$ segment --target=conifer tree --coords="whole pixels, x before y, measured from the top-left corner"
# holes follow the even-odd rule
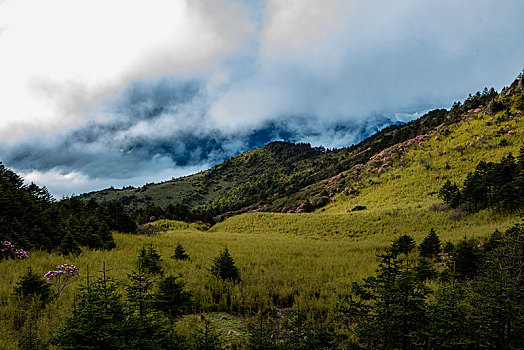
[[[409,254],[415,247],[416,245],[415,241],[411,236],[407,235],[403,235],[399,237],[392,243],[392,251],[393,251],[399,254],[401,253],[405,254]]]
[[[136,265],[138,269],[142,269],[147,272],[153,274],[163,274],[163,269],[161,263],[162,260],[161,257],[151,242],[148,247],[143,246],[139,253]]]
[[[14,287],[14,294],[20,296],[27,300],[33,297],[37,297],[41,303],[42,307],[52,300],[53,294],[50,283],[45,280],[44,278],[37,274],[30,268],[29,268],[26,274],[22,276],[16,287]]]
[[[214,259],[213,265],[210,270],[212,274],[224,280],[230,280],[235,283],[241,281],[240,274],[238,269],[235,265],[234,260],[230,254],[227,247]]]
[[[189,260],[190,258],[183,247],[179,241],[177,245],[175,248],[174,254],[173,254],[172,258],[178,260]]]
[[[81,249],[78,242],[72,232],[67,232],[63,238],[60,243],[59,250],[62,255],[68,255],[70,254],[75,255],[79,255],[81,251]]]
[[[471,278],[475,276],[478,272],[483,260],[483,254],[480,248],[476,243],[471,240],[465,239],[460,241],[455,248],[453,259],[454,268],[458,278],[465,279]]]
[[[192,296],[191,293],[184,290],[185,285],[177,276],[170,275],[162,279],[158,284],[158,290],[153,296],[153,306],[155,310],[163,312],[168,317],[172,320],[179,318],[191,308],[192,304],[191,300]]]
[[[250,335],[249,339],[249,343],[247,345],[247,349],[252,350],[276,350],[280,349],[278,342],[279,342],[278,334],[276,328],[276,326],[269,317],[265,317],[260,313],[256,316],[256,320],[248,324],[248,330]]]
[[[151,290],[153,285],[153,283],[150,278],[150,274],[146,272],[143,268],[139,266],[137,270],[132,271],[128,276],[130,283],[126,287],[126,297],[128,301],[137,312],[140,318],[144,318],[151,304],[152,298]]]
[[[429,233],[421,243],[419,247],[419,252],[420,256],[430,258],[435,258],[438,254],[442,252],[442,249],[440,240],[432,227]]]
[[[428,349],[467,349],[475,343],[475,330],[469,316],[469,308],[466,303],[467,297],[467,290],[453,279],[448,284],[443,286],[437,291],[434,302],[428,306],[427,315],[428,322],[426,327],[420,327],[416,332],[417,345],[421,348]]]
[[[127,318],[126,306],[122,300],[120,294],[115,290],[117,289],[115,281],[109,276],[104,268],[102,277],[98,278],[93,284],[88,284],[86,288],[79,296],[73,314],[67,321],[65,327],[60,330],[55,340],[60,349],[126,349],[126,331],[125,326]]]
[[[379,256],[382,260],[375,276],[365,278],[363,284],[352,283],[352,291],[359,299],[351,300],[347,311],[351,321],[356,323],[355,331],[357,336],[357,344],[353,344],[356,348],[375,349],[413,349],[415,340],[413,336],[417,330],[425,325],[425,299],[429,292],[428,288],[417,277],[411,266],[406,262],[398,258],[398,254],[394,250],[389,250]]]

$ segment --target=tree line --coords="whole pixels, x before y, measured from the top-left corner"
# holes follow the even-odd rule
[[[470,211],[476,211],[487,208],[494,208],[511,211],[520,208],[524,205],[524,147],[521,147],[520,152],[516,160],[511,153],[505,157],[499,162],[487,162],[481,161],[473,172],[469,173],[461,188],[456,184],[448,180],[441,188],[438,193],[439,197],[452,208],[456,208],[461,207]]]
[[[115,245],[111,231],[132,232],[136,231],[136,225],[132,219],[125,211],[122,205],[117,201],[98,203],[94,200],[84,201],[76,197],[66,198],[59,201],[54,200],[45,187],[41,188],[32,183],[26,186],[21,177],[0,163],[0,228],[0,241],[8,241],[20,248],[50,250],[57,249],[65,254],[78,253],[82,246],[94,249],[113,249]]]

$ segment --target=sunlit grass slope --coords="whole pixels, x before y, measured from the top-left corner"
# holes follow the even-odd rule
[[[361,239],[388,242],[401,234],[409,234],[420,240],[432,228],[440,232],[444,240],[456,241],[464,236],[485,236],[497,228],[502,229],[509,226],[516,220],[513,215],[492,210],[485,210],[478,213],[461,216],[449,211],[433,210],[441,201],[436,195],[447,179],[461,185],[469,172],[473,171],[480,161],[497,161],[511,153],[516,156],[524,143],[524,117],[513,107],[510,112],[488,113],[488,107],[468,111],[457,123],[438,126],[425,134],[388,148],[373,156],[367,163],[358,165],[344,171],[330,179],[312,185],[317,192],[321,188],[331,196],[331,204],[312,213],[289,214],[255,213],[233,217],[211,228],[215,232],[277,233],[286,234],[351,237]],[[356,206],[364,206],[366,210],[352,211]]]
[[[332,309],[340,299],[348,294],[350,282],[366,276],[373,272],[375,265],[375,254],[382,246],[382,242],[369,240],[365,243],[342,237],[309,237],[301,235],[270,233],[263,235],[232,232],[206,232],[174,223],[176,229],[153,236],[115,234],[117,248],[111,251],[98,251],[86,250],[77,257],[64,257],[54,253],[31,252],[27,260],[19,261],[12,260],[0,262],[3,274],[3,282],[0,286],[0,331],[3,335],[0,339],[0,349],[14,349],[19,336],[28,332],[29,322],[18,328],[16,323],[34,310],[21,309],[13,298],[13,287],[29,267],[41,276],[58,264],[69,263],[77,266],[82,276],[66,288],[61,297],[47,306],[37,323],[38,334],[45,339],[63,325],[73,306],[73,297],[88,273],[92,278],[98,275],[104,264],[110,275],[120,282],[120,289],[123,293],[127,277],[134,267],[138,251],[144,245],[152,243],[162,256],[165,274],[181,275],[196,300],[195,312],[223,311],[247,315],[273,307],[289,307],[297,303],[306,309],[325,310]],[[240,270],[242,280],[239,284],[223,283],[210,276],[209,269],[214,259],[227,246]],[[170,258],[178,241],[182,244],[191,257],[191,261],[177,261]]]

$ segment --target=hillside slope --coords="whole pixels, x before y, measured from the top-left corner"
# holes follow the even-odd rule
[[[470,108],[471,97],[464,105],[455,105],[447,115],[447,121],[420,135],[382,150],[371,156],[368,161],[353,166],[328,179],[322,180],[304,188],[285,201],[278,199],[271,205],[274,209],[290,203],[294,205],[281,210],[289,214],[253,213],[232,217],[215,226],[210,230],[224,232],[283,233],[314,235],[335,235],[388,242],[398,234],[412,234],[417,239],[426,234],[432,227],[443,233],[443,238],[453,240],[465,236],[485,236],[497,229],[509,227],[517,220],[514,214],[488,209],[473,213],[446,208],[437,196],[438,191],[447,180],[461,184],[480,161],[497,162],[509,154],[518,155],[524,143],[524,93],[521,77],[496,97]],[[320,192],[329,197],[329,205],[310,213],[302,213],[300,205],[296,207],[296,199],[305,203],[315,200]]]
[[[325,205],[344,194],[352,198],[367,188],[370,183],[376,184],[401,175],[405,168],[416,165],[428,175],[460,178],[473,168],[483,156],[484,152],[494,160],[505,151],[517,150],[522,133],[518,130],[521,125],[521,117],[516,113],[522,110],[522,76],[518,77],[511,86],[498,95],[493,89],[471,95],[463,104],[457,103],[449,110],[434,110],[407,124],[389,126],[354,146],[333,150],[327,150],[321,147],[313,148],[308,144],[295,144],[287,142],[275,142],[232,158],[206,171],[158,184],[149,184],[140,188],[111,189],[84,194],[82,198],[94,198],[98,200],[118,200],[129,209],[143,208],[149,204],[165,207],[170,204],[182,204],[195,209],[204,210],[219,219],[246,212],[280,212],[295,213],[310,212]],[[441,174],[437,167],[451,167]],[[462,160],[456,165],[454,156]],[[443,160],[451,164],[442,165]]]

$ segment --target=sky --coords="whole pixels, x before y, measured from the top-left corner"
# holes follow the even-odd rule
[[[331,148],[348,146],[389,124],[413,119],[434,108],[444,108],[487,86],[499,90],[510,82],[524,69],[524,1],[518,0],[259,0],[0,0],[0,161],[30,181],[46,187],[58,198],[109,187],[138,186],[198,172],[242,152],[275,140],[300,141]]]

